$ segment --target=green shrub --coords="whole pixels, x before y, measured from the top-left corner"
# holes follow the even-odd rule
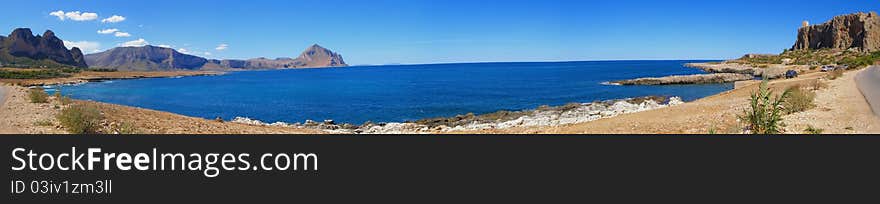
[[[793,86],[786,89],[786,92],[789,92],[783,103],[783,107],[785,108],[785,113],[788,114],[800,112],[807,110],[816,106],[813,102],[815,98],[815,93],[803,89],[799,86]]]
[[[66,74],[59,70],[50,70],[0,70],[0,78],[9,79],[37,79],[56,78],[69,76],[69,74]]]
[[[34,122],[34,125],[39,126],[52,126],[53,124],[54,123],[50,120],[41,120]]]
[[[72,103],[72,99],[68,96],[63,96],[61,90],[57,90],[53,95],[58,101],[60,105],[67,105]]]
[[[57,117],[62,126],[70,133],[79,134],[97,133],[100,128],[100,123],[103,117],[98,109],[94,105],[78,104],[74,104],[64,109],[63,109]]]
[[[815,128],[812,126],[808,126],[804,131],[805,133],[810,134],[821,134],[823,133],[824,129],[819,128]]]
[[[827,73],[826,78],[830,80],[834,80],[838,78],[842,77],[844,70],[840,69],[836,69]]]
[[[48,94],[41,88],[32,88],[28,90],[28,95],[30,102],[35,103],[47,103],[48,101]]]
[[[784,126],[782,119],[784,109],[782,105],[790,92],[787,90],[780,95],[774,97],[772,92],[768,87],[768,83],[765,79],[760,85],[758,92],[752,94],[750,98],[750,105],[748,109],[744,110],[743,114],[737,116],[740,120],[752,134],[776,134],[781,133]]]
[[[114,130],[115,133],[122,134],[136,134],[140,133],[140,130],[135,126],[131,123],[123,122],[124,123],[120,123]]]
[[[879,60],[880,60],[880,52],[873,52],[871,53],[866,55],[856,56],[852,56],[846,57],[836,63],[840,64],[844,64],[849,65],[849,69],[857,69],[863,67],[872,65]]]

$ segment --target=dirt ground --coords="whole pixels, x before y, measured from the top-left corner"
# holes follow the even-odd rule
[[[320,134],[324,132],[316,130],[279,127],[258,126],[216,121],[164,112],[104,103],[73,100],[77,103],[93,104],[101,111],[105,119],[102,123],[104,132],[112,134],[112,127],[117,127],[122,124],[129,124],[135,127],[134,133],[153,134],[280,134]],[[28,100],[27,87],[0,85],[0,88],[7,90],[8,97],[0,108],[0,134],[60,134],[67,133],[56,119],[56,115],[64,108],[54,96],[49,97],[49,103],[32,103]]]
[[[880,133],[880,123],[878,123],[878,118],[873,113],[870,106],[859,91],[855,82],[854,78],[858,72],[852,71],[844,74],[841,78],[827,81],[829,88],[820,90],[816,92],[815,108],[802,112],[792,114],[784,117],[784,121],[788,124],[787,132],[792,133],[802,132],[808,127],[823,129],[823,133]]]
[[[750,95],[758,89],[760,83],[756,81],[738,83],[739,88],[677,106],[622,115],[590,122],[552,127],[536,127],[466,132],[461,133],[531,134],[537,133],[556,134],[581,134],[585,133],[602,134],[677,134],[742,133],[742,126],[736,117],[746,109]],[[807,73],[798,78],[772,81],[768,84],[776,93],[780,93],[786,88],[793,85],[812,86],[818,82],[828,84],[828,87],[817,91],[816,101],[817,107],[804,112],[786,116],[784,122],[788,125],[786,133],[803,133],[807,125],[824,129],[824,133],[880,133],[880,120],[872,114],[870,108],[856,87],[853,77],[858,71],[849,71],[842,77],[835,80],[825,79],[826,73],[820,72]]]
[[[29,102],[27,95],[27,88],[16,86],[10,86],[0,85],[0,89],[6,89],[6,101],[0,101],[0,130],[0,134],[19,134],[23,133],[28,134],[43,134],[66,133],[56,121],[55,116],[60,110],[60,107],[56,108],[54,102],[38,104]]]

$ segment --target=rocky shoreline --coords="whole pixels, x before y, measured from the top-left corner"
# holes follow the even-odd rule
[[[176,77],[199,76],[212,76],[225,74],[225,72],[213,71],[167,71],[145,72],[126,71],[106,72],[85,71],[74,74],[73,76],[67,77],[43,79],[0,79],[0,83],[5,83],[23,86],[41,86],[78,84],[90,82],[98,82],[112,80],[139,79],[144,78],[163,78]]]
[[[337,124],[331,120],[320,122],[308,120],[303,123],[292,123],[279,122],[269,123],[245,117],[237,117],[229,122],[252,125],[300,128],[323,130],[330,133],[347,134],[415,134],[438,133],[511,128],[517,127],[554,126],[587,122],[616,116],[622,114],[638,112],[678,105],[685,103],[678,97],[668,97],[649,96],[635,98],[599,101],[590,103],[572,103],[561,106],[542,106],[536,109],[517,111],[500,111],[493,113],[477,115],[471,113],[452,117],[436,118],[405,122],[379,123],[368,122],[361,125],[347,124]]]
[[[743,64],[735,63],[729,63],[726,62],[722,63],[687,63],[683,65],[686,67],[697,68],[707,72],[714,73],[727,73],[748,74],[757,77],[764,77],[770,79],[775,79],[784,76],[786,69],[784,65],[769,65],[765,68],[755,67]]]
[[[610,82],[610,84],[619,85],[660,85],[683,84],[695,84],[718,83],[723,83],[748,80],[754,79],[753,75],[733,73],[713,73],[709,74],[681,75],[677,75],[662,77],[654,77],[640,78],[628,80],[623,80]]]

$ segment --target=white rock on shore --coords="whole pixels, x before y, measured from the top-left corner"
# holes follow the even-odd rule
[[[304,126],[298,123],[292,124],[282,122],[268,123],[244,117],[235,117],[231,122],[253,125],[266,126],[273,126],[320,129],[331,133],[354,134],[418,134],[461,131],[500,129],[518,127],[551,126],[588,122],[604,118],[612,117],[622,114],[638,112],[678,105],[684,103],[680,97],[671,97],[666,104],[661,104],[652,99],[643,100],[638,104],[627,102],[632,99],[612,100],[603,102],[587,103],[579,103],[576,107],[567,109],[553,108],[532,110],[523,116],[509,120],[484,122],[479,120],[474,120],[466,124],[453,127],[442,125],[432,127],[427,125],[410,122],[398,123],[365,124],[360,126],[356,126],[344,124],[340,125],[324,123],[307,122]]]

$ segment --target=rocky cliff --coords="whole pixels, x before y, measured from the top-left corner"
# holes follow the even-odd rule
[[[837,16],[825,23],[816,25],[801,27],[798,31],[797,41],[791,50],[819,49],[826,48],[843,50],[853,48],[862,51],[880,51],[880,19],[876,12],[864,13],[861,12],[847,15]]]
[[[103,52],[86,55],[85,59],[90,66],[96,68],[105,68],[129,71],[157,71],[180,70],[192,70],[199,69],[208,62],[205,58],[184,54],[173,49],[148,45],[141,47],[119,47]]]
[[[17,28],[7,37],[0,36],[0,62],[7,64],[18,64],[24,66],[42,66],[53,65],[62,66],[87,67],[87,64],[79,48],[67,49],[62,40],[55,36],[54,32],[50,30],[45,31],[42,35],[33,35],[30,29],[26,28]]]

